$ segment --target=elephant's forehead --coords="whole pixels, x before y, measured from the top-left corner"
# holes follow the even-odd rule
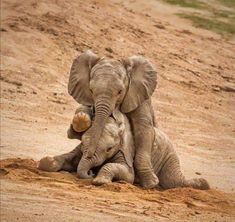
[[[91,73],[91,78],[95,76],[101,75],[105,75],[105,74],[109,75],[116,76],[119,78],[125,78],[126,74],[126,72],[123,66],[119,61],[110,59],[103,59],[99,62],[92,68]]]
[[[111,118],[109,118],[101,135],[100,140],[100,144],[104,144],[108,146],[111,146],[116,145],[117,141],[117,138],[119,138],[119,130],[118,126],[115,121]]]

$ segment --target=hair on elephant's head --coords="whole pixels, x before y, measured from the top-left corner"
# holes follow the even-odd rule
[[[118,111],[114,111],[114,117],[108,117],[108,118],[105,124],[104,129],[99,140],[97,144],[97,148],[93,156],[89,159],[86,155],[87,151],[83,144],[87,138],[85,133],[82,137],[81,150],[83,154],[81,159],[78,165],[77,172],[79,177],[84,179],[93,177],[89,173],[90,169],[100,166],[107,160],[111,159],[116,154],[120,151],[123,155],[127,164],[131,167],[133,164],[133,157],[134,155],[133,150],[133,143],[132,136],[130,132],[130,127],[126,121],[128,121],[125,116]]]
[[[127,113],[133,111],[152,95],[155,89],[157,83],[155,70],[149,61],[143,57],[139,56],[133,56],[121,61],[115,60],[113,59],[101,58],[89,50],[80,55],[74,60],[71,68],[68,89],[69,94],[79,103],[86,105],[94,105],[96,114],[93,126],[89,130],[93,143],[90,141],[87,142],[87,149],[89,149],[88,156],[93,156],[97,143],[104,128],[105,123],[107,119],[116,107],[120,107],[120,109],[123,113]]]

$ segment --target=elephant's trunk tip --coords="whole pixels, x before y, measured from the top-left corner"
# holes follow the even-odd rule
[[[78,178],[83,179],[89,179],[93,178],[92,174],[89,174],[88,171],[86,171],[78,170],[77,173]]]

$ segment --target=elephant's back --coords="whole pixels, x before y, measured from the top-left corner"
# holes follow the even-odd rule
[[[155,141],[154,141],[156,146],[161,147],[161,149],[170,149],[172,146],[172,144],[169,138],[166,133],[165,133],[160,129],[156,127],[154,128],[155,132]]]

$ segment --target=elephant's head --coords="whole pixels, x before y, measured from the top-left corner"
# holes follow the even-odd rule
[[[128,132],[131,132],[125,124],[123,114],[118,115],[120,116],[114,115],[116,117],[108,117],[108,118],[105,124],[104,129],[98,142],[96,150],[94,154],[91,158],[88,158],[86,154],[86,149],[83,145],[87,138],[85,133],[82,137],[81,150],[83,154],[81,159],[78,165],[77,172],[79,177],[84,179],[87,178],[91,178],[92,176],[88,174],[89,170],[92,168],[100,166],[107,160],[112,158],[116,154],[119,152],[122,152],[127,164],[132,166],[133,162],[133,155],[134,157],[133,149],[131,149],[131,145],[133,148],[133,143],[131,135],[128,134]],[[119,121],[121,116],[121,121]]]
[[[156,86],[156,73],[153,67],[148,60],[140,56],[133,56],[121,61],[110,59],[100,58],[92,52],[88,50],[75,59],[71,68],[68,89],[70,95],[79,103],[86,105],[95,105],[95,120],[92,126],[87,133],[87,140],[84,145],[86,148],[88,157],[92,157],[96,149],[98,141],[106,123],[107,119],[116,107],[120,107],[120,109],[123,113],[127,113],[133,111],[151,96]]]

